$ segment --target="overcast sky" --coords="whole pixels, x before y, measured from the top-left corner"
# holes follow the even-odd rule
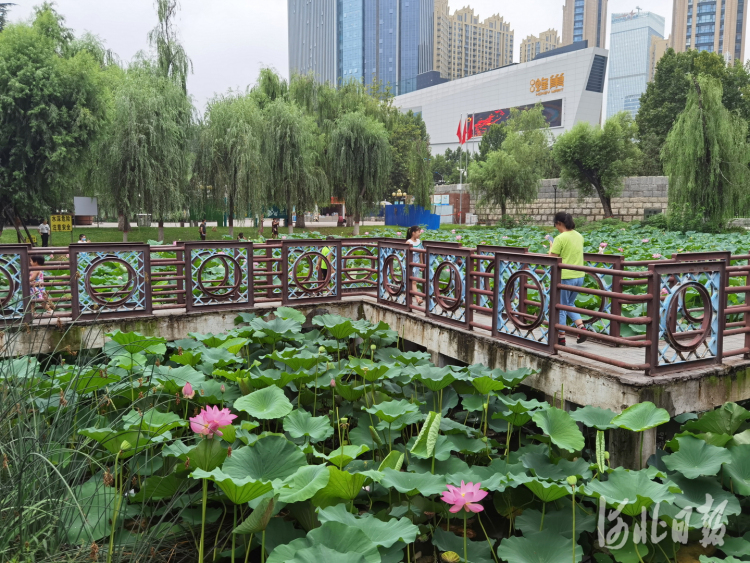
[[[194,64],[194,74],[189,78],[188,87],[200,109],[213,94],[233,88],[243,89],[254,83],[261,66],[271,66],[288,77],[287,18],[287,0],[181,0],[181,10],[178,24],[184,45]],[[148,49],[147,33],[157,23],[153,0],[56,0],[57,9],[67,18],[67,25],[79,33],[88,31],[100,37],[124,61],[130,60],[138,51]],[[510,22],[515,34],[514,62],[519,61],[519,45],[524,37],[554,27],[561,33],[563,0],[457,0],[451,3],[452,10],[467,4],[472,6],[481,20],[497,12]],[[612,13],[629,12],[638,6],[666,17],[666,35],[670,33],[672,0],[609,0],[610,18]],[[30,17],[34,6],[40,4],[40,0],[15,0],[10,15],[12,21],[24,20]]]

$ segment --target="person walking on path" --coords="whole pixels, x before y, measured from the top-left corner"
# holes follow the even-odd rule
[[[274,239],[278,239],[279,235],[279,224],[280,222],[278,218],[274,217],[272,221],[272,229],[271,238]]]
[[[575,230],[575,224],[570,213],[560,212],[554,216],[554,227],[561,233],[552,240],[548,235],[551,245],[549,255],[562,258],[562,263],[574,266],[584,266],[584,237]],[[561,270],[561,280],[563,284],[582,288],[585,277],[584,272],[566,269]],[[566,327],[566,318],[570,318],[578,329],[587,330],[579,314],[574,312],[559,310],[559,324]],[[578,292],[567,290],[561,290],[559,300],[561,305],[574,307]],[[558,345],[566,346],[565,330],[560,330],[558,334]],[[584,334],[578,336],[576,342],[580,344],[586,341],[588,336]]]
[[[420,237],[423,231],[420,227],[415,225],[408,229],[406,235],[406,243],[411,245],[413,249],[422,249],[423,245]],[[420,268],[413,267],[411,277],[420,277]],[[422,262],[420,253],[413,256],[415,262]],[[412,281],[412,291],[417,293],[417,281]],[[417,296],[416,299],[417,305],[422,305],[423,301],[421,297]],[[409,271],[408,266],[405,270]]]
[[[199,233],[200,239],[201,241],[205,241],[207,232],[206,225],[206,221],[205,218],[199,226]]]
[[[42,247],[48,247],[49,243],[50,227],[46,219],[45,218],[39,228],[40,233],[42,242]]]

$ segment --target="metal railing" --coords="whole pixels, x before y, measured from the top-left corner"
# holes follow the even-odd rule
[[[6,324],[27,323],[46,317],[94,318],[147,316],[158,310],[196,311],[249,308],[264,302],[294,304],[335,302],[352,295],[369,295],[393,309],[420,313],[437,322],[485,333],[492,337],[551,354],[563,352],[624,369],[654,374],[721,363],[724,358],[739,356],[750,358],[750,254],[732,256],[729,252],[681,253],[664,260],[628,261],[617,255],[585,254],[583,266],[563,265],[558,258],[530,252],[525,248],[480,245],[475,250],[456,243],[426,242],[423,248],[414,248],[401,239],[360,238],[331,240],[295,239],[256,244],[235,241],[190,242],[172,246],[149,246],[145,244],[76,244],[69,247],[33,248],[28,245],[0,245],[0,317]],[[558,336],[562,332],[619,349],[617,353],[602,353],[600,347],[560,346]],[[581,314],[586,330],[559,322],[561,313]],[[572,290],[579,295],[574,305],[562,304],[561,294]],[[583,287],[570,285],[569,278],[584,277]],[[37,256],[46,257],[43,266],[32,259]],[[725,349],[726,340],[742,342]]]

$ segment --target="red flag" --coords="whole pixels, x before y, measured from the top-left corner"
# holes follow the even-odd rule
[[[461,120],[460,120],[458,125],[457,136],[461,145],[464,144],[464,136],[463,136]]]
[[[473,118],[471,117],[467,117],[464,134],[464,142],[468,141],[469,139],[473,138]]]

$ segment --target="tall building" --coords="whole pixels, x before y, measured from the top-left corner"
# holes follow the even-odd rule
[[[367,85],[378,84],[389,87],[395,95],[416,89],[416,75],[432,70],[433,44],[433,0],[288,0],[290,73],[305,73],[313,71],[320,81],[329,81],[336,84],[352,80],[360,81]]]
[[[664,39],[653,36],[650,43],[649,68],[649,81],[653,81],[655,74],[657,65],[659,61],[663,56],[668,48],[672,47],[671,37]]]
[[[539,54],[559,47],[561,43],[557,30],[552,29],[543,32],[538,36],[529,35],[521,42],[520,49],[520,63],[528,62],[532,60]]]
[[[332,0],[288,0],[288,23],[289,61],[290,73],[308,74],[312,72],[320,82],[337,83],[339,73],[338,54],[337,19],[337,9],[336,2]]]
[[[514,32],[510,28],[510,24],[496,14],[481,21],[472,8],[464,7],[451,14],[447,0],[434,0],[434,70],[440,73],[441,77],[450,80],[464,77],[508,65],[513,62],[513,50]]]
[[[651,12],[637,12],[613,14],[609,51],[610,57],[607,102],[607,119],[620,111],[629,111],[634,118],[640,106],[640,98],[651,78],[652,40],[663,40],[665,18]]]
[[[723,56],[727,62],[742,61],[744,53],[747,13],[745,0],[722,0],[718,6],[716,0],[673,0],[672,40],[674,49],[680,53],[692,48],[701,51],[715,52]]]
[[[562,42],[563,46],[582,41],[588,41],[588,46],[604,48],[606,40],[607,6],[609,0],[566,0],[563,9],[563,19]]]

